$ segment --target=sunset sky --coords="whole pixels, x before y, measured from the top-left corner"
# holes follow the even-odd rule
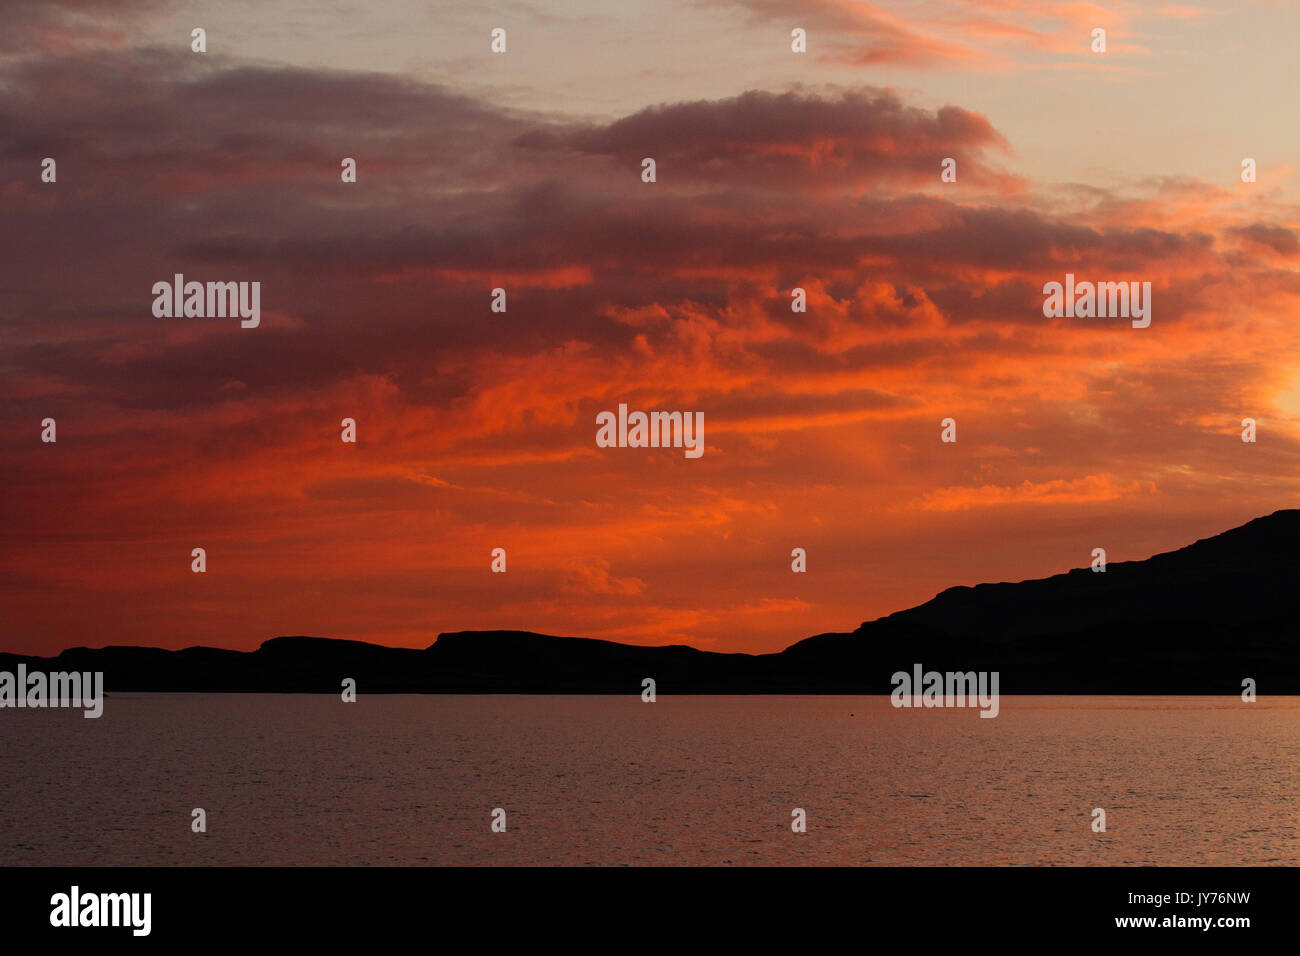
[[[0,11],[0,649],[28,653],[119,643],[250,648],[277,634],[308,634],[425,647],[440,631],[501,628],[758,653],[920,603],[950,585],[1041,577],[1088,565],[1097,546],[1113,561],[1145,558],[1300,502],[1300,99],[1295,50],[1300,7],[1281,3],[797,2],[138,2],[20,0]],[[1116,319],[1044,319],[1042,286],[1065,276],[1153,283],[1151,327]],[[199,281],[261,281],[261,327],[215,318],[154,318],[151,286],[178,273]],[[704,412],[706,452],[596,447],[595,416],[618,407]],[[808,53],[790,52],[792,28],[808,30]],[[958,182],[940,183],[942,158],[958,160]],[[507,29],[507,53],[489,52],[492,28]],[[207,574],[190,573],[193,547],[207,549]],[[342,418],[357,420],[358,444],[340,442]],[[358,182],[340,182],[342,158],[357,158]],[[808,290],[807,314],[790,312],[794,286]],[[494,547],[507,549],[508,573],[489,572]],[[791,573],[793,547],[807,549],[808,573]],[[42,158],[57,159],[57,183],[40,182]],[[943,418],[957,419],[958,442],[940,443]],[[1241,182],[1242,158],[1258,161],[1258,183]],[[1258,421],[1258,443],[1241,442],[1242,418]],[[641,158],[656,158],[657,183],[641,182]],[[190,52],[192,28],[207,30],[207,53]],[[489,310],[495,286],[507,288],[508,312]],[[1107,53],[1090,50],[1093,28],[1107,29]],[[57,420],[57,444],[40,441],[45,417]]]

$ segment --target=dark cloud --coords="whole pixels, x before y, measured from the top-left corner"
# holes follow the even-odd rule
[[[655,158],[661,180],[703,179],[734,184],[759,183],[789,185],[792,177],[798,177],[800,191],[831,185],[863,184],[932,183],[938,180],[941,160],[956,157],[962,176],[974,183],[1014,186],[1014,179],[985,165],[985,150],[1009,150],[1008,144],[984,117],[949,105],[932,112],[904,104],[895,93],[883,90],[858,90],[826,98],[798,92],[773,93],[754,90],[726,100],[681,103],[651,107],[603,126],[533,130],[515,139],[516,145],[538,150],[566,150],[612,156],[637,168],[644,157]]]
[[[624,355],[638,336],[679,335],[673,327],[635,329],[610,317],[619,310],[685,302],[710,312],[720,327],[745,330],[754,309],[787,328],[786,347],[805,341],[822,355],[883,344],[826,345],[852,328],[902,329],[939,311],[950,322],[1037,322],[1042,282],[1070,268],[1123,276],[1162,261],[1210,257],[1212,236],[1078,224],[1025,208],[962,204],[917,190],[935,186],[941,156],[960,156],[962,181],[995,176],[981,158],[1007,145],[984,117],[953,107],[921,111],[889,91],[861,90],[829,95],[751,92],[732,99],[654,107],[600,126],[502,109],[447,89],[386,75],[215,65],[181,53],[127,49],[88,57],[45,57],[9,63],[0,102],[0,161],[9,225],[0,241],[10,369],[65,381],[125,408],[187,408],[229,400],[232,383],[262,395],[320,388],[353,374],[385,375],[414,400],[444,404],[467,393],[472,356],[488,353],[527,355],[572,338]],[[191,335],[193,320],[151,318],[151,286],[177,272],[195,278],[262,281],[264,326],[254,332],[228,322]],[[847,304],[841,313],[794,316],[788,310],[788,287],[817,281]],[[728,360],[779,364],[781,343],[742,344]],[[892,289],[882,301],[854,301],[867,275]],[[659,157],[661,182],[647,186],[638,179],[641,154]],[[509,287],[509,312],[488,312],[489,289]],[[339,183],[339,161],[348,155],[360,164],[356,185]],[[58,185],[37,181],[41,157],[59,160]],[[1029,274],[988,287],[978,270]],[[1256,225],[1247,235],[1281,243],[1283,232]],[[901,361],[918,347],[908,342],[894,356]]]
[[[1300,239],[1288,228],[1257,223],[1249,226],[1232,230],[1233,234],[1255,243],[1266,246],[1280,255],[1290,257],[1300,251]]]

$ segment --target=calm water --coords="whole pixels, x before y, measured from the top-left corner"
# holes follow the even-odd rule
[[[997,719],[979,719],[975,710],[893,710],[885,697],[666,697],[647,705],[639,697],[371,696],[346,706],[334,696],[158,695],[111,696],[100,721],[83,719],[78,711],[0,711],[0,864],[1299,864],[1300,849],[1300,697],[1244,703],[1235,698],[1003,698]],[[190,833],[190,810],[207,809],[208,834]],[[508,833],[489,832],[492,808],[506,809]],[[807,810],[808,833],[790,832],[793,807]],[[1089,831],[1093,807],[1106,809],[1108,833]]]

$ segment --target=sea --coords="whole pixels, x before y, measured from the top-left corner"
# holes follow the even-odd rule
[[[352,704],[332,695],[192,694],[110,694],[100,719],[85,719],[80,710],[0,710],[0,865],[506,865],[812,865],[817,866],[1300,865],[1300,698],[1002,696],[997,718],[981,718],[977,709],[895,709],[884,696],[641,696],[366,695]]]

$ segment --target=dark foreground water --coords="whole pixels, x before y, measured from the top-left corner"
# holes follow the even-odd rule
[[[649,705],[638,697],[446,696],[364,696],[353,705],[323,695],[113,695],[98,721],[74,711],[0,710],[0,864],[1216,864],[1300,864],[1300,697],[1244,703],[1235,698],[1003,698],[997,719],[980,719],[974,710],[894,710],[885,697],[664,697]],[[206,809],[208,833],[191,833],[191,810]],[[807,833],[791,832],[791,810],[807,811]],[[1092,809],[1106,810],[1107,833],[1091,832]],[[490,832],[492,810],[505,809],[507,832]]]

